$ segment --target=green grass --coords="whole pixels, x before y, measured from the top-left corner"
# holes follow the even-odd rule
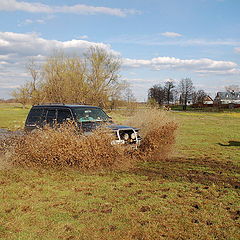
[[[240,156],[240,113],[183,113],[173,113],[174,117],[180,126],[179,132],[177,140],[176,154],[191,158],[198,159],[209,159],[221,161],[225,162],[228,161],[236,163],[234,164],[239,164]]]
[[[0,128],[2,128],[12,130],[22,129],[23,128],[26,117],[29,111],[29,108],[23,109],[20,104],[0,104]]]
[[[175,105],[177,106],[171,106],[171,109],[175,111],[181,111],[185,112],[183,111],[200,112],[220,112],[224,113],[224,112],[228,113],[235,112],[239,113],[240,112],[240,108],[226,108],[210,107],[197,107],[187,106],[187,109],[185,110],[183,110],[183,106],[179,105]]]
[[[239,184],[240,170],[239,166],[240,154],[240,113],[178,113],[169,113],[179,124],[176,144],[173,156],[168,160],[152,163],[143,163],[128,171],[122,171],[86,173],[71,169],[58,170],[54,169],[34,169],[14,168],[0,171],[0,239],[19,239],[24,240],[39,239],[205,239],[239,239],[240,234],[239,230],[240,218]],[[27,110],[19,109],[16,115],[14,106],[8,109],[5,105],[5,110],[14,113],[10,116],[17,121],[19,116],[23,117]],[[12,126],[7,114],[5,118],[5,125],[0,125],[0,128]],[[125,118],[114,112],[111,115],[120,122]],[[0,119],[3,115],[1,110]]]

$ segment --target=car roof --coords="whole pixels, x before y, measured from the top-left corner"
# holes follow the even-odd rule
[[[48,104],[44,105],[34,105],[33,108],[87,108],[85,107],[90,108],[100,108],[96,106],[84,105],[77,105],[65,104],[67,105],[63,104]]]

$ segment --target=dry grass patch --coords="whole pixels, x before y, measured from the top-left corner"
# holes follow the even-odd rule
[[[14,149],[13,160],[15,164],[19,164],[25,166],[39,166],[39,165],[51,167],[64,167],[69,166],[84,169],[89,169],[91,170],[103,168],[115,168],[128,165],[131,162],[126,162],[124,158],[124,149],[118,145],[111,145],[111,142],[114,138],[108,129],[98,129],[88,136],[77,132],[75,128],[71,126],[64,125],[57,129],[48,128],[30,133],[18,139],[14,145]]]
[[[140,151],[140,157],[146,161],[158,161],[167,158],[171,153],[172,148],[175,142],[175,136],[177,128],[177,125],[165,112],[158,109],[143,109],[145,110],[140,110],[134,114],[131,118],[126,121],[127,124],[135,126],[140,128],[142,137],[143,137],[141,145],[139,149]]]
[[[107,169],[125,169],[130,167],[142,160],[146,161],[153,160],[160,160],[167,157],[170,153],[175,140],[175,132],[177,125],[162,112],[158,110],[147,110],[138,112],[131,118],[127,122],[132,126],[136,126],[141,128],[142,142],[138,150],[130,150],[125,146],[111,144],[115,137],[109,129],[105,128],[100,128],[96,130],[91,134],[87,136],[76,131],[75,127],[68,125],[63,125],[59,128],[55,129],[49,128],[32,132],[16,139],[13,145],[13,160],[14,164],[25,166],[43,166],[64,167],[68,166],[86,170]]]

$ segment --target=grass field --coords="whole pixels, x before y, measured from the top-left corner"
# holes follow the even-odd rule
[[[0,103],[0,128],[8,129],[12,130],[16,130],[20,128],[23,128],[26,117],[29,111],[29,108],[23,109],[20,104],[8,104]]]
[[[86,173],[71,169],[60,170],[48,169],[34,169],[12,168],[0,171],[0,239],[127,239],[240,239],[240,203],[239,199],[240,155],[240,113],[208,113],[174,112],[169,115],[179,123],[177,139],[172,158],[153,163],[141,163],[133,169],[126,171],[121,171]],[[15,128],[15,125],[21,125],[28,110],[23,110],[10,106],[0,106],[0,128]],[[124,119],[120,114],[114,113],[113,117],[120,121]]]

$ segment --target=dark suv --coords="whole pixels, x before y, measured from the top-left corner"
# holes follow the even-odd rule
[[[100,108],[98,107],[83,105],[74,105],[54,104],[49,105],[37,105],[32,107],[29,113],[25,123],[25,130],[30,131],[38,128],[42,128],[46,125],[49,125],[51,127],[64,123],[66,121],[74,121],[76,124],[86,135],[90,133],[98,127],[103,125],[109,128],[113,131],[116,136],[116,140],[111,143],[114,144],[133,144],[137,146],[140,144],[141,139],[138,133],[139,129],[127,126],[118,125],[114,124],[110,117]]]

